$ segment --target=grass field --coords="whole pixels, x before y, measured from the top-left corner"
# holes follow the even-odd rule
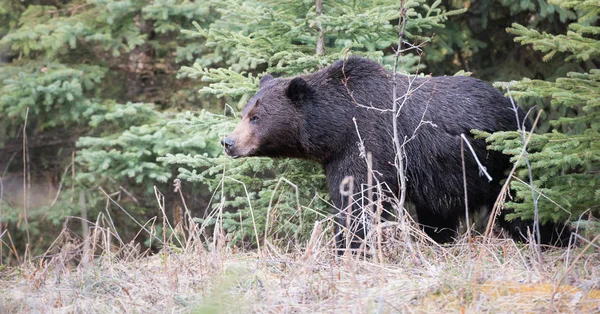
[[[139,251],[139,247],[132,244],[112,245],[107,231],[96,227],[86,243],[77,242],[66,229],[43,258],[32,259],[28,266],[3,268],[0,273],[0,313],[324,313],[600,313],[600,252],[597,246],[590,244],[568,249],[545,249],[542,264],[530,246],[503,239],[465,238],[450,246],[443,247],[422,241],[413,242],[412,254],[389,230],[384,235],[382,244],[366,258],[350,254],[337,258],[325,233],[316,228],[307,246],[290,248],[285,252],[265,241],[259,250],[244,250],[228,247],[224,237],[216,237],[218,241],[204,241],[198,236],[180,239],[184,245],[175,246],[173,239],[167,240],[170,248],[150,256]]]

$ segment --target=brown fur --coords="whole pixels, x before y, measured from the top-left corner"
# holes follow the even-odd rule
[[[258,149],[260,143],[258,138],[255,134],[254,126],[250,123],[250,119],[248,115],[245,115],[242,119],[229,136],[236,139],[235,145],[238,147],[239,156],[244,156],[252,154],[252,152]]]

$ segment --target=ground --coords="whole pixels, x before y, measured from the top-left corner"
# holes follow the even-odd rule
[[[215,243],[189,241],[187,246],[168,250],[146,258],[130,245],[100,253],[82,264],[77,258],[78,246],[65,246],[43,262],[37,261],[21,268],[7,267],[0,270],[0,313],[230,313],[299,313],[530,313],[534,312],[595,313],[600,312],[600,253],[593,245],[567,249],[549,249],[542,252],[543,262],[539,263],[531,247],[516,244],[511,240],[492,239],[485,241],[480,237],[471,240],[463,239],[454,245],[441,247],[430,243],[414,242],[413,254],[397,243],[385,243],[382,250],[367,258],[356,255],[335,256],[332,248],[318,239],[306,247],[289,249],[291,253],[282,252],[271,245],[262,246],[261,250],[240,250]]]

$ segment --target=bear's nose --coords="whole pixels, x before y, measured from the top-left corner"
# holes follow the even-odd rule
[[[229,137],[225,138],[226,139],[221,140],[221,144],[227,149],[230,149],[235,143],[236,142]]]

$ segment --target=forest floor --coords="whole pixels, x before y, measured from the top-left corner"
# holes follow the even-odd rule
[[[367,258],[354,254],[336,257],[330,242],[315,234],[305,247],[288,249],[291,253],[286,253],[267,242],[260,249],[242,250],[215,243],[208,243],[188,238],[181,247],[173,246],[152,256],[139,253],[138,246],[126,244],[106,250],[101,249],[103,240],[98,240],[86,249],[97,253],[82,259],[83,245],[66,242],[64,235],[57,240],[56,250],[50,250],[46,256],[20,267],[5,267],[0,270],[0,313],[324,313],[551,313],[600,313],[600,250],[594,244],[565,249],[544,249],[541,262],[531,245],[516,244],[511,240],[492,239],[484,242],[482,237],[461,240],[449,247],[414,242],[411,249],[388,239]]]

